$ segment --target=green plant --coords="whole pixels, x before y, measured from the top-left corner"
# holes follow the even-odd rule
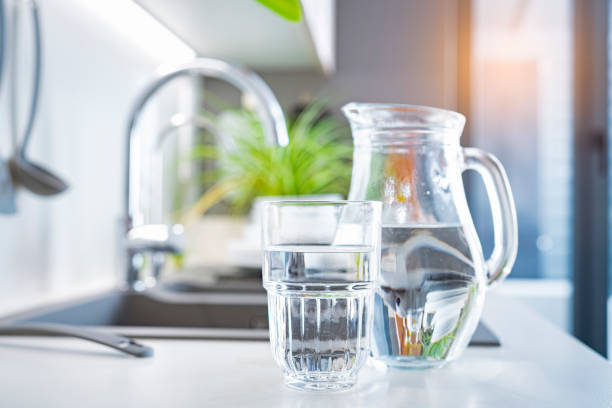
[[[222,200],[226,201],[234,213],[246,212],[257,196],[279,196],[333,193],[347,194],[350,180],[352,148],[347,127],[331,116],[323,117],[324,103],[318,102],[308,106],[292,121],[288,124],[289,136],[289,144],[284,147],[271,145],[267,143],[260,123],[251,111],[244,109],[237,109],[224,112],[217,121],[223,135],[233,141],[230,147],[224,147],[206,144],[197,145],[192,152],[195,159],[218,159],[218,168],[201,175],[201,181],[215,182],[188,213],[184,222],[194,219]]]
[[[263,5],[289,21],[296,22],[301,19],[301,9],[299,0],[255,0]]]

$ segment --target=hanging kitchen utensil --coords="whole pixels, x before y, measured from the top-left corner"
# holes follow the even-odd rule
[[[9,162],[9,166],[14,183],[22,186],[35,194],[46,196],[58,194],[66,190],[68,186],[62,179],[43,167],[30,161],[26,155],[26,150],[31,134],[37,109],[39,95],[42,58],[41,32],[38,8],[34,0],[29,0],[34,30],[35,59],[31,105],[27,123],[20,145],[16,140],[16,103],[17,69],[13,70],[12,90],[11,95],[12,123],[14,136],[15,150]],[[13,44],[17,45],[18,27],[18,8],[16,4],[14,12]],[[16,60],[15,54],[12,61]]]
[[[10,172],[6,162],[3,158],[0,158],[0,213],[5,214],[12,214],[16,212],[14,193]],[[6,24],[4,0],[0,0],[0,90],[4,71],[4,67],[6,51]]]

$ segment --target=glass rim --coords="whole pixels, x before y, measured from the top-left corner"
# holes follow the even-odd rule
[[[420,105],[389,103],[350,102],[342,107],[341,110],[349,121],[353,130],[363,129],[368,130],[379,130],[385,132],[393,131],[408,132],[414,135],[442,134],[459,138],[466,122],[466,117],[458,112],[441,108]],[[402,139],[406,139],[408,135],[404,134]],[[394,115],[390,119],[389,114]],[[387,113],[385,116],[380,113]]]
[[[465,118],[464,114],[448,109],[424,105],[402,103],[369,102],[359,102],[353,101],[345,104],[341,109],[366,109],[370,110],[391,109],[402,111],[406,111],[423,113],[430,112],[448,113],[461,118]]]
[[[261,203],[265,206],[271,206],[292,205],[299,206],[297,205],[328,206],[332,206],[336,205],[338,206],[355,204],[358,205],[378,206],[378,205],[382,206],[382,201],[376,200],[271,200],[269,201],[264,201]]]

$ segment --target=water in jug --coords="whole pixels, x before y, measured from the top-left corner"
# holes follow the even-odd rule
[[[349,200],[378,200],[383,202],[382,229],[381,275],[374,306],[373,358],[392,366],[411,368],[439,367],[459,356],[466,347],[479,321],[487,287],[501,281],[509,274],[517,253],[517,225],[515,208],[507,176],[500,162],[491,154],[475,148],[461,148],[459,141],[466,119],[459,113],[435,108],[407,105],[350,103],[342,108],[350,123],[354,141],[353,171]],[[488,259],[484,259],[481,246],[468,208],[462,177],[464,170],[475,170],[482,177],[489,198],[494,228],[494,248]]]

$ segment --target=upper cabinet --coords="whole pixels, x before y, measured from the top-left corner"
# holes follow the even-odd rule
[[[297,23],[289,22],[277,15],[254,0],[134,0],[194,49],[200,56],[220,58],[243,64],[260,71],[290,71],[305,70],[322,72],[327,75],[333,73],[335,66],[335,0],[302,0],[303,19]]]

